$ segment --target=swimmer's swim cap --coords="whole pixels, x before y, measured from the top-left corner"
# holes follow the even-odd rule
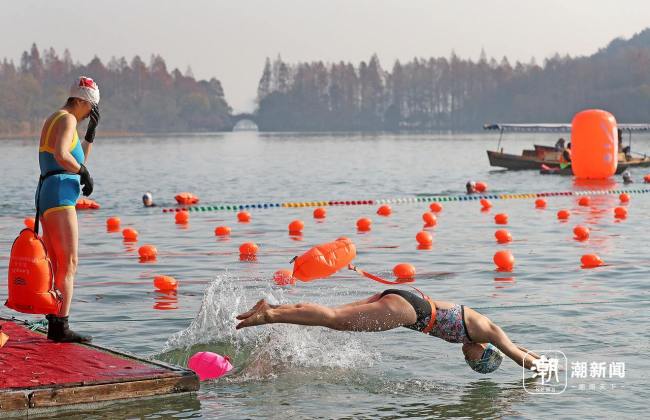
[[[142,201],[144,202],[148,201],[152,201],[152,194],[150,192],[146,192],[142,197]]]
[[[477,360],[471,360],[465,359],[466,363],[475,371],[479,373],[485,374],[493,372],[498,369],[503,359],[502,353],[493,345],[489,343],[484,350],[481,359]]]
[[[70,90],[69,97],[78,98],[89,102],[93,105],[98,105],[100,100],[100,95],[98,87],[96,83],[90,78],[82,76],[71,86]]]

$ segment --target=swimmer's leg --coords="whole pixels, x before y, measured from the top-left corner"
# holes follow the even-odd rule
[[[48,242],[53,252],[56,263],[56,270],[54,273],[55,284],[58,290],[62,292],[63,302],[58,316],[68,316],[70,309],[73,293],[73,284],[78,262],[78,237],[77,216],[76,211],[73,207],[53,211],[45,214],[42,218],[44,231],[48,238]]]
[[[529,369],[533,366],[533,362],[537,357],[526,353],[525,349],[519,347],[512,342],[504,331],[485,316],[465,306],[465,320],[469,336],[475,343],[491,343],[519,365]]]
[[[358,305],[333,308],[311,303],[302,303],[294,305],[281,305],[274,307],[262,300],[257,303],[257,310],[247,312],[238,316],[242,321],[237,325],[237,329],[253,326],[274,323],[285,323],[312,326],[320,326],[342,331],[365,331],[369,332],[389,330],[400,326],[414,324],[416,320],[416,313],[412,306],[402,297],[395,295],[387,295],[371,303],[363,303]]]
[[[339,309],[347,307],[359,306],[360,305],[368,303],[372,303],[380,299],[381,297],[381,293],[378,293],[367,298],[357,301],[337,306],[336,308]]]

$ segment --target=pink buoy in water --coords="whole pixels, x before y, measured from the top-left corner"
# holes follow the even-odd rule
[[[196,352],[188,361],[188,367],[196,373],[201,381],[212,379],[216,379],[224,375],[234,368],[233,367],[228,356],[222,356],[218,354],[210,352]]]

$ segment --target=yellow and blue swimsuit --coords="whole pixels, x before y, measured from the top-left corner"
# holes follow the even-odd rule
[[[59,210],[74,208],[77,201],[80,195],[80,176],[66,171],[56,160],[54,154],[54,145],[51,141],[50,136],[55,123],[68,112],[60,111],[52,119],[47,128],[45,137],[43,143],[39,148],[39,163],[41,175],[41,179],[35,195],[36,204],[40,216]],[[77,131],[75,130],[74,135],[70,149],[72,155],[79,164],[83,164],[85,157]]]

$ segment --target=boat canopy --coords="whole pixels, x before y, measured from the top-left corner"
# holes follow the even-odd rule
[[[551,123],[529,124],[511,124],[495,123],[493,124],[486,124],[482,127],[486,130],[497,130],[503,132],[505,131],[510,132],[571,132],[571,124],[557,124]],[[617,124],[617,127],[623,131],[628,133],[637,132],[643,132],[650,131],[650,124]]]

